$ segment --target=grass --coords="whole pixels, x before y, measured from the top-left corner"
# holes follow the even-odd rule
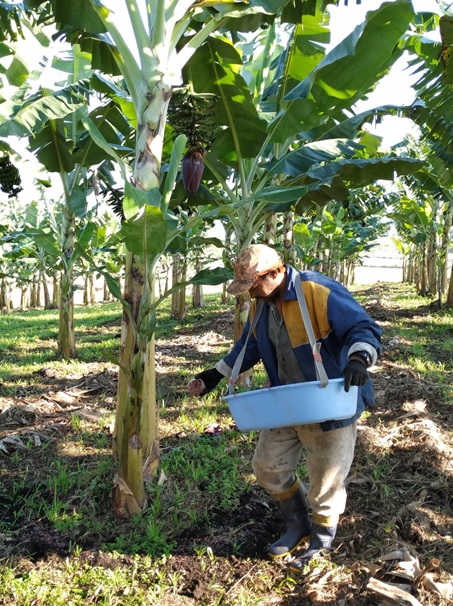
[[[221,397],[225,384],[200,400],[186,396],[185,385],[197,370],[211,366],[229,350],[232,308],[218,304],[216,296],[208,296],[205,309],[190,309],[184,322],[172,319],[168,305],[159,311],[157,358],[161,458],[159,482],[148,486],[149,507],[132,520],[117,519],[111,509],[111,490],[115,464],[111,455],[111,434],[115,403],[115,367],[105,354],[118,354],[121,312],[117,303],[76,308],[77,360],[66,364],[56,353],[56,311],[15,312],[0,317],[0,408],[35,404],[35,416],[29,423],[1,427],[0,436],[19,434],[24,446],[0,454],[0,577],[0,605],[148,605],[171,595],[196,595],[196,586],[204,588],[195,604],[290,604],[293,593],[302,604],[313,589],[312,580],[328,573],[334,604],[347,599],[352,587],[363,592],[363,569],[352,570],[327,562],[310,574],[310,580],[302,582],[260,555],[259,538],[266,544],[264,519],[274,531],[276,517],[255,485],[250,463],[258,433],[235,431],[228,407]],[[362,417],[363,452],[359,450],[350,488],[352,502],[360,504],[356,512],[345,516],[342,533],[353,527],[345,545],[355,544],[357,533],[365,535],[370,522],[359,531],[359,520],[373,515],[376,534],[357,546],[367,560],[382,552],[389,540],[400,542],[405,509],[418,500],[418,484],[438,486],[433,513],[440,516],[447,483],[442,460],[443,427],[448,427],[447,404],[452,400],[453,311],[437,311],[406,285],[352,288],[362,305],[371,305],[384,329],[382,361],[375,372],[376,392],[385,391],[383,411],[365,412]],[[410,406],[424,397],[438,433],[427,434],[431,425],[411,425]],[[76,402],[49,409],[59,390],[69,394],[83,392]],[[426,551],[442,560],[442,542],[438,537]],[[223,430],[215,437],[204,433],[210,425]],[[299,476],[307,481],[307,470],[301,461]],[[265,379],[262,369],[256,373],[258,384]],[[392,396],[400,398],[393,415]],[[375,604],[369,595],[363,603]]]
[[[31,386],[37,382],[35,373],[45,366],[66,374],[94,360],[107,360],[109,355],[117,355],[120,308],[119,303],[109,303],[85,307],[75,307],[75,328],[77,336],[77,358],[70,365],[63,363],[57,349],[58,325],[58,310],[32,310],[24,312],[15,312],[0,315],[0,379],[3,389],[9,389],[12,394],[18,381],[23,382],[25,377]],[[113,321],[117,324],[112,332],[110,325]]]

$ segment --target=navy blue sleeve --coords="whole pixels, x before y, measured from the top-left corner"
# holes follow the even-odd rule
[[[364,342],[373,346],[379,355],[381,350],[381,338],[382,330],[378,324],[368,315],[358,301],[356,301],[349,291],[339,283],[335,282],[329,284],[330,291],[328,301],[328,319],[329,323],[340,342],[349,347],[358,342]]]

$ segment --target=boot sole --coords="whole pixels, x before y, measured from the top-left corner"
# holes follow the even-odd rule
[[[327,551],[323,549],[321,549],[321,550],[312,556],[303,566],[298,568],[293,566],[293,562],[290,563],[288,567],[292,572],[301,573],[303,573],[305,568],[310,565],[311,562],[324,558],[329,555],[329,551]]]
[[[290,564],[289,567],[288,567],[290,571],[296,573],[301,574],[305,573],[304,572],[305,567],[309,565],[309,563],[308,563],[303,566],[304,567],[298,568],[292,567]]]
[[[270,552],[268,552],[269,557],[273,559],[280,559],[285,557],[291,554],[303,543],[308,543],[310,540],[311,536],[310,534],[301,538],[301,539],[292,549],[281,554],[274,554]]]

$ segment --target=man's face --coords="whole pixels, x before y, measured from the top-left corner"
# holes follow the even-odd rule
[[[272,300],[277,294],[277,290],[281,282],[281,279],[277,279],[279,273],[275,271],[271,271],[261,276],[258,276],[249,291],[250,297],[252,298]]]

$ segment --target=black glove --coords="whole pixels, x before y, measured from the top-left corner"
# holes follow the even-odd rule
[[[349,361],[343,372],[345,378],[344,385],[344,391],[349,392],[350,385],[357,386],[363,386],[367,382],[369,377],[367,370],[365,366],[362,362],[353,359]]]
[[[213,390],[224,377],[224,375],[219,372],[216,368],[212,368],[201,372],[195,375],[195,379],[200,379],[205,383],[206,389],[199,395],[204,395],[209,392]]]

